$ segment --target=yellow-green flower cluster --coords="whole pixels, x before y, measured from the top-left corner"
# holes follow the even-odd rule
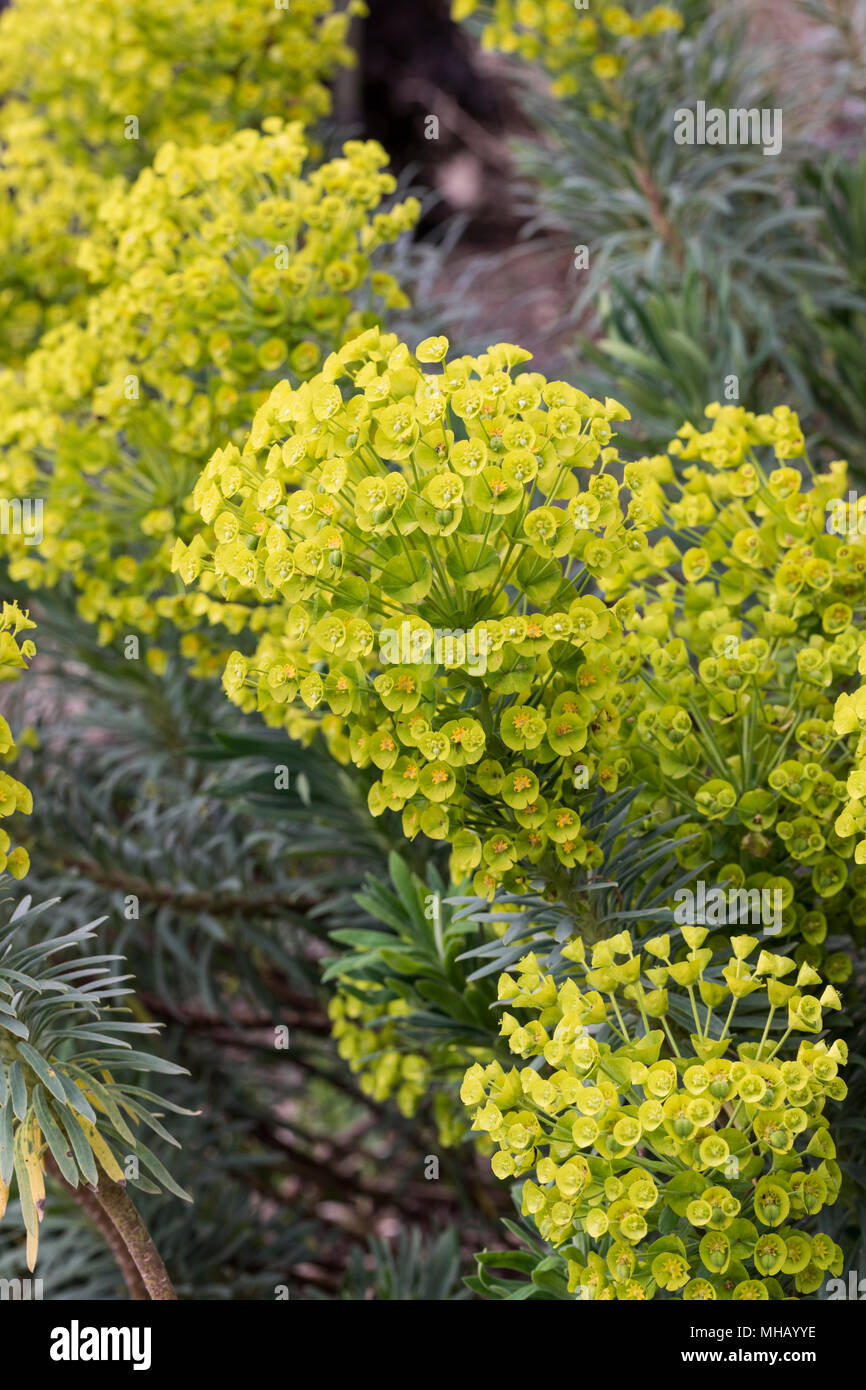
[[[232,614],[248,604],[250,629],[266,630],[252,658],[234,652],[223,679],[230,697],[277,723],[294,701],[339,718],[353,763],[379,773],[368,798],[373,815],[399,810],[409,839],[419,832],[451,843],[454,878],[476,871],[476,889],[489,895],[500,881],[522,881],[522,864],[573,865],[596,862],[598,849],[581,834],[580,803],[628,771],[628,758],[609,756],[633,690],[624,680],[641,660],[638,639],[626,639],[612,610],[588,590],[603,573],[614,584],[633,548],[647,549],[644,532],[625,523],[612,466],[611,422],[625,415],[623,407],[523,369],[529,353],[500,343],[479,357],[448,358],[445,338],[426,339],[414,358],[396,336],[372,329],[327,358],[321,372],[298,389],[283,381],[257,413],[246,445],[218,450],[197,483],[193,498],[207,529],[175,550],[174,567],[206,596],[222,596]],[[578,766],[598,779],[590,792]]]
[[[330,112],[328,82],[336,68],[355,61],[346,40],[350,17],[365,10],[355,1],[342,13],[328,0],[293,0],[284,6],[265,0],[182,0],[173,6],[157,0],[81,0],[72,7],[61,0],[13,0],[0,21],[0,64],[6,97],[49,119],[53,139],[68,162],[96,164],[104,173],[137,172],[167,139],[196,144],[223,137],[274,114],[309,123]],[[124,123],[132,115],[138,119],[138,135],[124,132]]]
[[[193,493],[205,529],[175,547],[174,566],[214,617],[257,636],[254,655],[233,654],[223,678],[230,697],[275,725],[296,717],[297,705],[324,715],[334,756],[378,773],[368,800],[373,813],[401,812],[405,832],[449,841],[455,877],[472,872],[477,892],[524,885],[530,871],[554,882],[564,870],[597,864],[597,848],[581,833],[581,810],[597,789],[642,782],[634,813],[690,816],[677,833],[684,868],[714,861],[735,886],[780,888],[784,896],[784,934],[799,934],[798,959],[819,964],[829,923],[818,907],[850,883],[854,848],[836,826],[857,741],[833,731],[834,694],[855,674],[866,603],[866,547],[827,529],[828,510],[847,484],[843,462],[813,474],[797,417],[784,406],[767,415],[714,404],[704,430],[686,424],[665,454],[623,464],[610,441],[622,407],[526,370],[524,350],[502,343],[478,358],[450,358],[444,338],[421,343],[415,360],[394,336],[372,331],[328,358],[321,372],[299,389],[281,383],[258,413],[246,445],[216,451]],[[827,973],[840,982],[844,963],[830,956]]]
[[[48,122],[11,103],[0,107],[0,245],[3,254],[0,269],[0,364],[18,363],[37,342],[42,331],[60,323],[84,301],[87,279],[76,263],[79,229],[90,224],[105,193],[113,184],[93,168],[71,166],[52,143]]]
[[[845,736],[856,727],[833,722],[836,693],[855,675],[866,608],[866,546],[828,530],[828,507],[846,487],[845,465],[839,461],[819,476],[811,470],[797,416],[782,406],[770,415],[756,415],[738,406],[709,406],[707,429],[684,426],[666,454],[625,466],[624,481],[631,493],[628,515],[646,525],[668,527],[668,553],[662,568],[656,567],[660,547],[630,556],[629,578],[617,590],[600,580],[609,597],[620,595],[625,624],[640,637],[645,695],[625,743],[637,779],[654,788],[643,801],[660,814],[691,812],[679,835],[693,837],[680,856],[685,865],[713,862],[771,874],[810,869],[797,877],[815,899],[837,896],[849,877],[854,844],[839,831],[855,740]]]
[[[733,937],[714,952],[706,928],[684,927],[679,947],[667,936],[647,940],[637,952],[627,931],[596,944],[588,957],[580,939],[564,950],[578,972],[558,985],[530,954],[500,980],[499,995],[507,1006],[500,1032],[523,1065],[507,1071],[498,1062],[470,1067],[460,1095],[473,1114],[473,1127],[499,1145],[491,1166],[499,1178],[522,1177],[522,1205],[545,1239],[560,1247],[576,1236],[583,1244],[567,1248],[571,1290],[588,1299],[649,1299],[660,1291],[685,1299],[773,1299],[812,1292],[841,1267],[842,1253],[827,1236],[809,1236],[794,1224],[836,1200],[841,1178],[824,1108],[846,1094],[838,1071],[848,1055],[844,1042],[819,1039],[825,1009],[841,1007],[836,991],[828,985],[819,996],[805,992],[822,981],[810,967],[761,949],[756,937]],[[739,999],[762,1003],[767,1015],[759,1040],[734,1042],[730,1029]],[[695,1028],[686,1040],[679,1022],[685,1013]],[[772,1028],[777,1013],[786,1021],[780,1037]],[[786,1040],[803,1033],[795,1054]]]
[[[3,602],[0,614],[0,681],[4,682],[17,679],[35,653],[35,645],[31,638],[21,638],[21,634],[36,627],[27,612],[22,612],[16,603]],[[28,815],[32,812],[32,796],[28,788],[9,773],[6,767],[14,762],[18,750],[7,720],[0,715],[0,757],[5,765],[0,771],[0,821],[19,811]],[[21,845],[13,848],[10,835],[0,825],[0,871],[6,871],[17,879],[23,878],[29,870],[29,855]]]
[[[428,1087],[430,1075],[429,1062],[423,1055],[403,1052],[394,1045],[399,1036],[399,1019],[410,1012],[403,1000],[393,1000],[383,1004],[367,1003],[356,996],[338,990],[330,1001],[328,1010],[339,1055],[348,1063],[352,1071],[361,1074],[360,1085],[365,1094],[380,1103],[394,1095],[402,1113],[408,1117],[414,1114]]]
[[[64,305],[80,299],[86,284],[75,264],[77,238],[91,226],[97,208],[116,175],[131,177],[149,163],[165,140],[192,146],[222,138],[273,115],[311,123],[330,110],[327,82],[338,66],[354,61],[346,39],[351,16],[365,9],[355,0],[341,13],[327,0],[176,0],[77,0],[14,0],[0,18],[0,229],[4,265],[0,282],[0,358],[7,360],[32,344],[42,328],[58,321]]]
[[[603,4],[596,15],[588,13],[586,6],[577,7],[571,0],[457,0],[452,0],[452,14],[456,20],[463,20],[480,11],[486,20],[482,33],[482,46],[543,64],[554,78],[552,89],[557,96],[569,96],[580,91],[582,77],[590,75],[600,83],[609,83],[622,72],[630,45],[648,36],[680,31],[683,23],[682,14],[672,6],[658,3],[645,11],[635,5]]]
[[[11,536],[12,577],[33,587],[74,576],[83,617],[97,624],[104,642],[132,627],[153,635],[168,613],[187,626],[200,623],[201,605],[164,594],[174,535],[191,535],[184,507],[204,458],[224,439],[243,438],[250,419],[278,375],[298,383],[314,371],[328,351],[378,318],[378,309],[406,304],[392,276],[372,266],[377,250],[412,225],[418,210],[415,199],[377,212],[395,184],[377,143],[349,141],[340,157],[307,171],[308,147],[300,126],[268,117],[265,132],[241,131],[218,143],[187,149],[168,142],[131,187],[119,186],[101,207],[98,228],[82,244],[79,261],[102,288],[89,300],[84,317],[48,332],[20,370],[0,374],[0,482],[17,496],[46,496],[44,536],[38,547]],[[191,632],[185,640],[189,655],[208,654],[209,644]]]
[[[398,999],[382,1003],[369,1002],[338,988],[331,1000],[328,1009],[338,1053],[359,1078],[359,1085],[364,1094],[381,1103],[393,1097],[403,1115],[413,1117],[433,1083],[433,1069],[430,1058],[423,1054],[406,1051],[401,1035],[401,1022],[411,1011],[407,1003]],[[463,1139],[465,1130],[464,1113],[452,1090],[439,1087],[433,1095],[433,1113],[440,1142],[446,1147],[453,1147]]]

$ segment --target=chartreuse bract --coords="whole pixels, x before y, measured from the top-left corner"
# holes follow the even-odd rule
[[[834,708],[833,727],[836,736],[841,739],[857,734],[857,742],[851,769],[845,785],[845,793],[839,805],[839,813],[834,824],[834,831],[850,855],[852,847],[856,866],[866,866],[866,755],[866,686],[861,684],[853,691],[839,695]],[[858,878],[859,894],[853,905],[849,904],[849,911],[855,912],[855,919],[860,926],[866,916],[866,895],[863,891],[862,880]],[[866,675],[866,644],[858,647],[858,674]]]
[[[500,980],[501,1032],[516,1060],[510,1070],[497,1061],[468,1068],[461,1093],[476,1128],[499,1146],[491,1161],[497,1177],[522,1179],[522,1205],[544,1238],[568,1258],[569,1289],[580,1298],[642,1300],[653,1298],[763,1300],[810,1294],[841,1268],[842,1252],[828,1236],[807,1233],[800,1224],[836,1199],[841,1180],[825,1107],[846,1094],[838,1073],[848,1057],[844,1041],[821,1038],[824,1010],[840,1008],[839,996],[809,966],[761,949],[756,937],[736,936],[713,950],[704,927],[684,927],[681,941],[658,935],[637,948],[625,930],[587,951],[579,938],[564,950],[576,969],[558,984],[530,954]]]

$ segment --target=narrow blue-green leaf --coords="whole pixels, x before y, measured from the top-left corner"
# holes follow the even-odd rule
[[[145,1144],[138,1140],[135,1147],[135,1152],[149,1170],[163,1185],[166,1189],[187,1202],[193,1202],[192,1196],[179,1186],[167,1169]]]
[[[29,1064],[49,1093],[62,1103],[66,1105],[66,1097],[64,1089],[54,1068],[27,1042],[21,1042],[18,1049],[21,1057]]]
[[[79,1170],[87,1182],[94,1188],[98,1185],[99,1176],[95,1159],[86,1136],[76,1117],[70,1110],[63,1114],[61,1118],[62,1126],[68,1135]]]
[[[13,1133],[13,1112],[10,1098],[0,1110],[0,1179],[7,1187],[11,1179],[14,1164]]]
[[[78,1169],[70,1142],[54,1119],[44,1098],[41,1087],[37,1086],[33,1093],[33,1106],[40,1128],[57,1165],[66,1181],[75,1188],[78,1184]]]
[[[97,1119],[94,1109],[74,1081],[64,1073],[58,1073],[66,1096],[66,1100],[69,1107],[77,1112],[92,1123],[96,1123]]]
[[[12,1106],[16,1117],[22,1122],[27,1115],[28,1093],[22,1065],[20,1061],[16,1060],[8,1068],[8,1075],[11,1094]]]

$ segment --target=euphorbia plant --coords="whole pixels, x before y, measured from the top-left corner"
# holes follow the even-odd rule
[[[44,930],[33,940],[33,924],[53,903],[31,908],[28,898],[0,930],[0,1169],[0,1218],[4,1215],[11,1188],[18,1191],[21,1219],[27,1232],[26,1263],[31,1271],[36,1264],[40,1226],[46,1213],[46,1176],[61,1177],[74,1192],[107,1194],[130,1184],[148,1194],[166,1190],[191,1202],[143,1137],[152,1132],[176,1147],[180,1146],[160,1121],[167,1110],[185,1116],[193,1113],[139,1085],[142,1073],[187,1074],[185,1069],[163,1058],[137,1049],[136,1041],[157,1031],[156,1024],[128,1019],[129,977],[115,973],[118,956],[81,955],[82,944],[93,938],[99,922],[88,923],[64,934]]]
[[[373,329],[331,355],[309,383],[277,386],[256,414],[246,444],[217,450],[194,489],[201,530],[175,546],[174,565],[215,622],[227,606],[258,645],[229,659],[223,684],[238,704],[291,727],[299,707],[319,721],[335,755],[376,776],[368,796],[372,814],[402,813],[404,833],[448,841],[455,881],[470,873],[479,896],[539,887],[567,902],[573,875],[597,872],[604,854],[583,825],[600,788],[638,789],[617,821],[619,838],[680,816],[680,869],[709,864],[720,882],[779,891],[791,955],[762,950],[753,936],[713,937],[699,923],[684,928],[685,956],[635,913],[635,931],[597,942],[587,965],[579,938],[569,949],[588,986],[556,980],[531,956],[517,985],[505,978],[502,996],[540,1015],[527,1022],[509,1013],[502,1034],[531,1065],[509,1072],[496,1060],[470,1068],[463,1092],[479,1130],[501,1143],[494,1171],[523,1179],[525,1208],[554,1245],[573,1240],[573,1284],[632,1299],[687,1288],[686,1298],[761,1298],[813,1292],[840,1257],[833,1243],[786,1225],[836,1198],[840,1179],[823,1104],[845,1094],[836,1074],[845,1044],[815,1037],[793,1050],[791,1032],[821,1033],[823,1007],[841,1006],[831,982],[849,974],[848,960],[823,955],[828,900],[839,899],[853,851],[833,827],[855,751],[854,729],[832,730],[832,697],[855,675],[866,566],[859,544],[831,532],[826,518],[845,486],[844,464],[813,474],[795,415],[709,406],[706,430],[685,425],[667,453],[625,463],[611,441],[623,407],[529,371],[521,348],[500,343],[481,356],[450,359],[445,338],[425,339],[413,356],[395,336]]]
[[[838,1070],[848,1057],[845,1042],[820,1038],[823,1010],[841,1005],[833,987],[807,994],[822,982],[811,967],[760,949],[756,937],[736,936],[714,950],[706,928],[684,927],[682,943],[659,935],[637,950],[628,931],[597,944],[588,955],[580,938],[565,950],[576,971],[558,985],[531,954],[500,979],[501,1033],[523,1065],[507,1071],[498,1061],[468,1069],[461,1093],[477,1129],[499,1144],[491,1165],[499,1178],[522,1177],[523,1211],[568,1259],[571,1289],[584,1298],[648,1299],[661,1292],[688,1299],[767,1299],[815,1292],[828,1270],[838,1274],[843,1253],[824,1235],[809,1236],[797,1223],[836,1199],[841,1179],[824,1105],[846,1095]]]

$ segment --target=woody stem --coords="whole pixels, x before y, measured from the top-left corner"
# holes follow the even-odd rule
[[[95,1195],[103,1211],[113,1224],[131,1258],[151,1300],[176,1300],[177,1296],[163,1262],[151,1237],[124,1186],[110,1179],[104,1171],[100,1170],[99,1183]]]
[[[135,1262],[111,1219],[97,1200],[96,1193],[88,1186],[82,1183],[74,1189],[61,1174],[50,1154],[45,1153],[45,1168],[74,1199],[76,1203],[91,1221],[112,1253],[124,1279],[130,1299],[134,1301],[147,1301],[148,1294]]]
[[[63,1185],[92,1220],[114,1255],[132,1300],[176,1300],[177,1296],[163,1262],[135,1206],[122,1185],[112,1181],[100,1167],[98,1187],[94,1190],[83,1184],[74,1189],[66,1182],[53,1160],[46,1155],[48,1169]]]

